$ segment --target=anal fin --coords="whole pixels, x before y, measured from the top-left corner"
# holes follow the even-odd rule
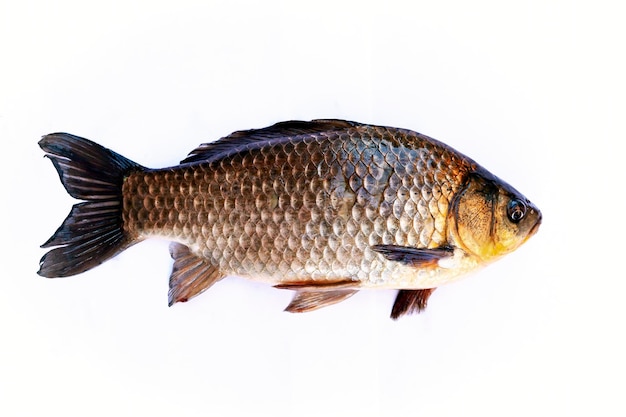
[[[390,317],[395,320],[404,315],[409,314],[418,313],[425,310],[429,298],[436,288],[429,289],[407,290],[400,290],[395,300]]]
[[[290,303],[284,310],[293,313],[299,313],[311,311],[334,304],[338,303],[350,297],[359,291],[357,290],[350,290],[345,289],[341,290],[315,291],[297,291]]]
[[[170,246],[170,252],[171,256],[174,260],[174,264],[169,284],[168,302],[170,306],[177,302],[185,302],[206,290],[215,283],[224,277],[220,271],[206,260],[192,253],[188,247],[182,244],[173,242]]]

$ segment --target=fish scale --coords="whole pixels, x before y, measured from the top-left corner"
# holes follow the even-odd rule
[[[448,176],[442,176],[437,183],[428,175],[414,175],[423,171],[421,166],[432,167],[443,163],[438,160],[450,155],[445,149],[437,151],[420,136],[396,135],[392,138],[385,129],[372,129],[357,134],[329,135],[300,138],[225,158],[213,163],[183,167],[174,172],[170,169],[133,173],[126,180],[124,186],[126,228],[138,236],[162,236],[186,245],[224,272],[246,276],[255,276],[274,283],[286,282],[310,276],[317,280],[349,279],[366,283],[377,283],[391,278],[395,269],[392,264],[377,268],[383,262],[369,247],[379,244],[408,245],[418,247],[436,247],[444,243],[448,198],[441,190],[445,188],[449,194],[455,192]],[[470,170],[467,160],[456,166],[450,159],[448,170]],[[397,146],[401,140],[417,142],[418,151]],[[362,260],[367,253],[370,264],[366,269]],[[157,210],[157,197],[165,199]],[[387,154],[381,154],[381,148],[389,150]]]
[[[542,217],[538,209],[517,191],[462,154],[440,142],[414,131],[335,120],[282,122],[263,129],[236,132],[218,141],[201,145],[177,166],[161,169],[148,169],[84,138],[63,133],[47,135],[39,143],[54,164],[68,193],[85,201],[74,206],[69,216],[44,247],[54,247],[41,259],[39,275],[50,277],[68,276],[86,271],[143,239],[157,236],[173,241],[170,250],[174,263],[170,283],[169,304],[189,300],[227,275],[237,275],[270,283],[278,287],[297,290],[287,311],[307,311],[344,300],[362,288],[400,288],[391,317],[423,309],[433,289],[514,250],[536,232]]]

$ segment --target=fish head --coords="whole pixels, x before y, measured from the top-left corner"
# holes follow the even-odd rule
[[[450,238],[455,245],[477,257],[483,262],[490,262],[515,250],[537,232],[542,219],[542,215],[539,209],[518,191],[508,184],[481,168],[469,175],[464,187],[457,194],[453,200],[449,213],[450,219]]]

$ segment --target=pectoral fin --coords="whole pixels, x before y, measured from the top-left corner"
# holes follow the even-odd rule
[[[438,248],[418,248],[393,245],[374,245],[371,249],[383,255],[386,259],[399,262],[417,267],[423,267],[434,266],[442,259],[453,256],[454,248],[447,246],[442,246]]]
[[[400,290],[394,303],[390,317],[395,320],[404,315],[409,314],[418,313],[422,311],[426,308],[429,297],[436,288],[432,288],[430,289],[408,290]]]
[[[348,298],[358,292],[357,290],[332,290],[328,291],[297,291],[292,300],[285,310],[292,313],[299,313],[311,311],[327,306],[338,303]]]
[[[174,260],[174,264],[169,284],[169,295],[168,297],[170,306],[177,302],[185,302],[201,293],[225,276],[220,271],[206,260],[192,253],[187,246],[177,243],[170,244],[170,254]]]

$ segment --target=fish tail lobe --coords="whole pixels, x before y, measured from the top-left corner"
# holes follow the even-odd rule
[[[88,270],[102,263],[137,242],[123,228],[123,217],[122,186],[125,178],[132,172],[145,169],[143,167],[128,159],[87,139],[65,133],[55,133],[44,136],[40,141],[39,145],[53,164],[66,191],[73,197],[84,201],[74,205],[64,222],[41,248],[53,248],[41,258],[38,274],[48,278],[72,276]]]

